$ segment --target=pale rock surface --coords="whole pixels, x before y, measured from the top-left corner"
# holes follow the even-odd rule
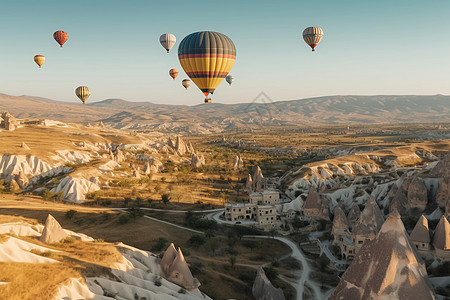
[[[21,189],[25,189],[28,185],[29,184],[29,180],[27,176],[25,175],[23,171],[20,171],[18,175],[16,177],[16,179],[15,179]]]
[[[203,155],[202,154],[194,153],[193,153],[191,157],[191,163],[190,163],[192,167],[197,168],[201,167],[201,166],[205,165],[205,159]]]
[[[234,159],[233,162],[233,169],[235,170],[239,170],[243,168],[244,167],[244,163],[243,161],[240,153],[237,153],[237,154]]]
[[[114,161],[115,161],[120,164],[121,163],[124,161],[125,161],[125,157],[122,151],[118,148],[114,151],[113,150]]]
[[[54,160],[59,162],[60,163],[74,163],[78,164],[87,163],[91,161],[91,155],[88,153],[79,151],[71,150],[58,150],[56,151],[57,155],[50,157]]]
[[[132,176],[137,179],[140,179],[141,177],[139,168],[135,168],[134,170],[133,168],[133,172]]]
[[[52,166],[48,163],[39,159],[38,157],[30,155],[0,155],[0,178],[3,178],[7,180],[10,180],[20,173],[22,171],[25,175],[32,176],[36,176],[48,171],[52,169]]]
[[[30,149],[26,143],[24,142],[22,142],[21,145],[22,148],[26,150],[30,150]]]
[[[256,278],[252,287],[252,293],[254,297],[258,300],[285,300],[284,294],[281,288],[275,288],[266,276],[264,271],[262,267],[260,267],[257,272]]]
[[[350,299],[354,300],[371,299],[375,300],[396,299],[419,299],[423,300],[434,299],[434,291],[428,279],[425,266],[420,258],[416,253],[414,244],[410,240],[398,213],[394,211],[384,223],[380,231],[374,239],[365,243],[361,250],[357,253],[353,261],[342,277],[338,285],[329,298],[330,300],[334,300],[338,299],[343,300]]]
[[[0,224],[0,234],[7,234],[19,236],[29,236],[40,237],[42,233],[44,226],[40,224],[31,224],[24,222],[15,222],[13,223],[4,223]]]
[[[68,237],[69,235],[63,230],[61,226],[55,218],[50,214],[49,214],[46,220],[44,228],[42,232],[42,234],[39,240],[44,243],[49,244],[58,242]]]
[[[32,250],[36,250],[41,252],[45,252],[49,251],[58,252],[52,249],[36,245],[29,242],[24,241],[15,237],[9,236],[6,241],[0,244],[0,262],[8,262],[31,263],[58,263],[58,261],[53,259],[49,258],[36,254],[29,252]]]
[[[160,264],[164,278],[177,284],[182,286],[188,290],[197,289],[200,285],[199,281],[193,277],[185,260],[180,248],[179,248],[177,252],[172,242],[165,252],[161,260]]]
[[[85,196],[87,193],[94,192],[101,189],[97,184],[83,178],[78,178],[67,176],[62,179],[55,188],[50,191],[54,193],[63,192],[63,200],[68,202],[77,203],[82,203],[86,198]]]

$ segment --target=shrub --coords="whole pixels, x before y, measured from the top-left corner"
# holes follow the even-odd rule
[[[54,197],[54,193],[47,189],[45,189],[42,194],[41,197],[45,200],[49,201],[50,200]]]
[[[68,219],[72,219],[73,217],[77,212],[76,210],[71,210],[73,209],[69,210],[65,213],[65,218]]]
[[[198,248],[203,245],[206,241],[206,237],[200,234],[194,234],[189,238],[188,242],[190,245],[191,246],[195,248]]]
[[[277,278],[278,274],[278,273],[274,268],[270,267],[263,267],[265,273],[267,278],[271,281],[275,280]]]
[[[127,223],[128,223],[128,222],[130,219],[130,215],[128,214],[122,214],[119,218],[119,224],[123,225]]]
[[[169,194],[166,193],[166,194],[161,195],[161,198],[164,203],[164,204],[168,205],[167,204],[170,200],[171,199]]]
[[[151,250],[154,251],[162,251],[166,246],[168,242],[168,240],[163,237],[159,237],[156,241],[156,242],[153,246]]]

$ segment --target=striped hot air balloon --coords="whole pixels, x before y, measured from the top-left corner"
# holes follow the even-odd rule
[[[230,86],[231,86],[233,81],[234,81],[234,79],[232,75],[227,75],[229,76],[226,76],[225,80],[227,81]]]
[[[160,35],[160,42],[162,46],[166,49],[167,53],[169,53],[170,49],[174,46],[176,42],[176,38],[173,34],[167,33]]]
[[[46,58],[44,57],[46,56],[40,55],[36,55],[35,57],[34,55],[34,60],[39,67],[40,69],[41,67],[44,63]]]
[[[308,45],[312,48],[312,51],[315,51],[315,48],[322,39],[323,37],[323,30],[319,27],[307,27],[303,32],[303,38]]]
[[[186,79],[182,80],[182,86],[185,87],[186,91],[190,85],[190,81],[191,82],[189,79]]]
[[[85,101],[89,98],[90,94],[90,89],[86,86],[81,86],[77,88],[76,87],[75,93],[80,100],[85,104]]]
[[[179,73],[177,69],[174,68],[169,70],[169,74],[175,81],[175,79],[178,75],[178,73]]]
[[[223,34],[217,32],[207,31],[203,31],[190,34],[183,39],[180,44],[178,50],[178,58],[183,69],[190,78],[207,97],[209,93],[213,93],[216,88],[229,73],[236,59],[236,49],[232,40]]]
[[[62,47],[64,43],[68,40],[68,34],[64,31],[56,31],[53,35],[54,39],[60,44],[60,47]]]

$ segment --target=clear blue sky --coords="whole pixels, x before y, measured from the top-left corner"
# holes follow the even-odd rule
[[[186,92],[180,82],[186,77],[178,61],[177,50],[180,40],[190,33],[203,30],[212,30],[227,34],[234,42],[237,49],[237,58],[231,73],[235,78],[232,88],[222,81],[213,96],[214,102],[231,103],[252,101],[262,90],[274,100],[285,100],[336,94],[450,94],[450,1],[383,0],[375,1],[352,0],[300,1],[231,0],[223,1],[153,1],[77,0],[39,1],[1,0],[0,39],[0,92],[15,95],[32,95],[65,101],[78,101],[73,90],[80,85],[88,85],[93,93],[88,101],[94,102],[109,98],[120,98],[132,101],[149,101],[158,103],[195,105],[203,101],[203,95],[194,84]],[[324,38],[313,54],[301,37],[303,29],[309,26],[320,26],[324,31]],[[167,32],[175,34],[178,42],[168,55],[159,43],[159,35]],[[57,30],[65,30],[69,35],[69,39],[61,50],[51,35]],[[45,55],[47,60],[41,70],[32,59],[37,54]],[[168,76],[168,70],[174,67],[181,71],[175,82]]]

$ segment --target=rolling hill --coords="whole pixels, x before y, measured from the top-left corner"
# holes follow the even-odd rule
[[[450,96],[439,95],[425,96],[406,95],[396,96],[383,95],[373,96],[329,96],[297,100],[270,102],[259,102],[232,104],[211,103],[192,106],[179,105],[156,104],[148,102],[133,102],[120,99],[109,99],[85,105],[58,101],[32,96],[13,96],[0,94],[0,110],[6,110],[19,118],[43,118],[59,120],[65,122],[94,122],[101,121],[115,128],[124,128],[140,130],[148,130],[173,131],[191,133],[211,133],[245,127],[256,128],[260,126],[314,126],[355,124],[420,123],[450,122]]]

